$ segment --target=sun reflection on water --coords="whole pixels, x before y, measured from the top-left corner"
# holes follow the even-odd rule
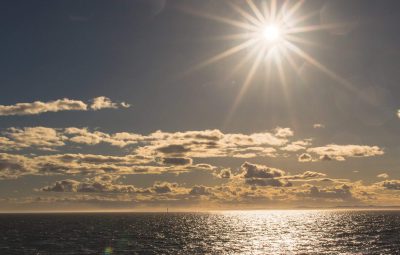
[[[231,224],[235,229],[228,234],[232,236],[228,238],[240,240],[241,244],[239,245],[242,249],[246,247],[247,251],[244,253],[255,254],[265,254],[265,252],[273,254],[296,254],[316,245],[323,247],[323,242],[329,242],[329,236],[322,231],[320,224],[327,217],[335,220],[335,212],[329,211],[316,211],[298,210],[294,211],[288,210],[280,210],[276,211],[229,211],[223,213],[227,225]]]
[[[26,219],[15,216],[0,222],[7,237],[17,240],[23,240],[26,245],[6,254],[29,254],[41,244],[40,248],[43,254],[53,254],[61,249],[68,254],[206,254],[344,254],[400,254],[400,211],[330,210],[283,210],[281,211],[234,211],[199,213],[140,213],[67,215],[50,217],[46,215],[35,218],[30,225],[26,225]],[[46,235],[38,236],[38,229],[45,227]],[[15,226],[19,226],[25,231],[18,234],[14,231]],[[5,247],[4,240],[0,238],[0,248]],[[52,228],[57,224],[64,227],[60,230]]]

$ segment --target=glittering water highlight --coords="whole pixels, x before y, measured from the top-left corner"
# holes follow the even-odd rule
[[[200,213],[98,213],[72,214],[0,214],[0,254],[355,254],[400,254],[400,211],[354,211],[350,210],[328,211],[310,211],[251,211]]]

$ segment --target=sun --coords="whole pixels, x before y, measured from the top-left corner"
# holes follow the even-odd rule
[[[216,63],[236,54],[248,52],[236,65],[228,76],[232,75],[240,69],[244,67],[249,68],[231,111],[227,117],[227,122],[235,110],[260,67],[265,66],[263,73],[267,79],[277,76],[279,82],[286,90],[289,85],[287,83],[287,69],[293,69],[295,74],[299,73],[302,63],[310,64],[334,80],[348,88],[352,88],[352,84],[348,82],[304,50],[303,51],[302,46],[319,46],[318,44],[307,39],[306,33],[322,31],[335,28],[340,28],[347,25],[343,23],[337,24],[308,24],[315,16],[317,12],[313,12],[301,14],[300,10],[306,0],[283,1],[273,0],[269,0],[259,1],[249,0],[237,2],[229,0],[225,3],[232,8],[235,18],[221,16],[188,8],[180,8],[183,12],[225,24],[236,28],[238,33],[232,34],[216,36],[212,38],[219,40],[235,41],[237,44],[199,63],[185,73],[187,74]],[[253,62],[248,64],[249,60]]]
[[[278,25],[272,24],[270,25],[268,25],[262,28],[261,33],[262,38],[267,42],[277,42],[281,39],[282,33],[281,29]]]

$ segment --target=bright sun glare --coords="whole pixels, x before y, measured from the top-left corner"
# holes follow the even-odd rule
[[[261,32],[263,37],[263,38],[269,42],[275,42],[279,40],[281,36],[281,31],[280,27],[274,24],[270,25],[269,25],[263,28]]]
[[[197,70],[220,61],[234,55],[242,52],[248,49],[246,56],[242,58],[232,70],[231,75],[238,71],[241,67],[249,67],[248,73],[244,78],[243,84],[228,116],[226,122],[230,118],[257,72],[260,67],[264,66],[264,75],[268,80],[271,75],[276,74],[284,87],[288,86],[286,75],[286,71],[287,67],[292,68],[298,74],[303,62],[310,64],[341,84],[347,87],[352,87],[350,83],[342,78],[305,51],[301,47],[301,45],[313,46],[317,44],[307,39],[306,33],[341,27],[344,24],[310,25],[304,23],[309,20],[316,14],[310,13],[300,15],[299,11],[306,0],[289,1],[267,0],[258,2],[258,6],[254,0],[240,1],[242,2],[225,1],[233,10],[237,18],[226,17],[192,9],[182,8],[182,11],[198,16],[225,24],[237,28],[237,33],[228,35],[216,36],[217,40],[225,40],[238,42],[237,44],[207,59],[190,69],[189,72]],[[250,60],[253,63],[247,64]],[[271,72],[271,68],[276,69]]]

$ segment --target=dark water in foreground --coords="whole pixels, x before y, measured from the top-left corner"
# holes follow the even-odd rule
[[[240,212],[208,213],[130,213],[44,214],[0,214],[0,254],[356,254],[400,254],[400,211],[244,211]]]

